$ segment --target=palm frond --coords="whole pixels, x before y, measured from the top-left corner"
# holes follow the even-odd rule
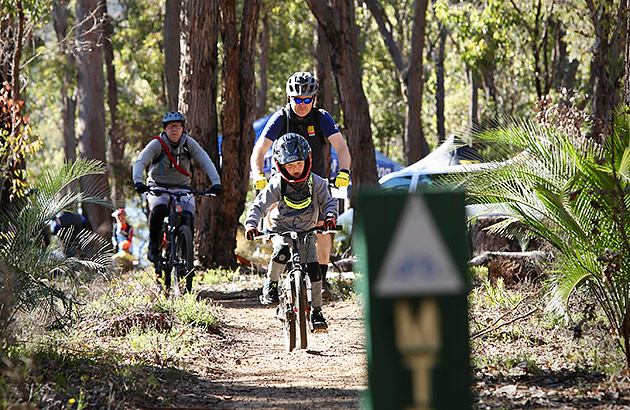
[[[13,203],[0,213],[0,257],[18,276],[17,283],[14,287],[15,310],[37,310],[44,313],[44,317],[58,321],[70,317],[76,304],[76,289],[86,280],[95,275],[108,275],[113,272],[112,251],[108,240],[93,232],[84,230],[78,233],[78,246],[80,253],[79,257],[70,256],[63,251],[70,245],[71,232],[61,233],[58,241],[54,241],[47,247],[43,246],[43,236],[48,223],[57,215],[64,211],[78,208],[81,203],[96,203],[112,208],[111,204],[104,201],[105,195],[97,190],[65,193],[71,183],[87,176],[103,173],[106,169],[100,161],[79,159],[72,163],[67,162],[58,170],[48,171],[35,182],[29,195],[21,200]],[[64,289],[59,288],[59,283],[64,283]]]

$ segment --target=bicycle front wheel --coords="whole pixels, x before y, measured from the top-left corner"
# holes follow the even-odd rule
[[[307,315],[308,308],[306,287],[304,277],[304,271],[301,269],[296,269],[294,273],[294,277],[296,292],[296,296],[295,305],[297,309],[297,320],[300,331],[300,345],[303,350],[307,347],[307,322],[309,315]]]
[[[279,316],[281,317],[283,329],[285,348],[287,352],[291,352],[296,347],[296,316],[293,308],[296,294],[294,282],[287,277],[283,284],[283,288],[281,292],[280,304],[277,306],[278,311],[282,311]]]
[[[174,276],[176,274],[178,279],[185,279],[186,285],[186,291],[191,291],[194,272],[193,239],[190,227],[186,225],[182,225],[177,229],[174,240],[175,252],[174,257],[173,272]]]

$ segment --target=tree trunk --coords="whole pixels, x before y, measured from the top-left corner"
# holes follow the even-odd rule
[[[611,115],[622,99],[618,91],[622,88],[620,83],[623,75],[622,60],[622,42],[625,38],[620,35],[624,32],[619,26],[625,27],[627,10],[625,1],[621,0],[618,9],[612,13],[605,3],[594,4],[593,0],[586,0],[587,5],[596,40],[592,49],[591,72],[591,80],[593,100],[593,106],[592,110],[593,124],[590,131],[590,135],[595,141],[603,143],[608,135],[608,128],[611,124]]]
[[[112,199],[114,207],[125,207],[125,201],[124,186],[129,177],[129,164],[124,161],[124,154],[126,142],[126,138],[121,130],[117,113],[118,100],[117,85],[114,63],[113,65],[114,55],[112,42],[113,30],[111,18],[107,12],[106,0],[99,0],[99,7],[101,7],[104,13],[104,17],[103,21],[105,34],[103,47],[107,81],[107,102],[109,109],[109,171],[111,176],[112,190]]]
[[[0,87],[8,86],[8,90],[3,88],[3,93],[8,93],[2,102],[3,113],[8,112],[10,117],[7,129],[7,123],[3,121],[2,128],[0,128],[0,145],[4,145],[7,135],[13,140],[17,139],[19,131],[18,118],[21,104],[20,89],[20,63],[22,51],[31,32],[30,27],[26,28],[27,22],[23,8],[22,0],[15,3],[14,15],[2,16],[0,23]],[[23,185],[25,181],[24,171],[26,166],[22,152],[18,153],[17,158],[13,158],[10,152],[0,159],[0,169],[2,180],[0,188],[0,209],[4,207],[11,202],[15,186]],[[17,181],[21,182],[14,185]]]
[[[444,73],[445,51],[445,45],[447,37],[447,29],[442,24],[439,35],[438,50],[436,61],[436,114],[437,132],[440,144],[446,140],[445,129],[445,77]]]
[[[165,68],[168,110],[178,110],[179,85],[180,47],[180,16],[181,0],[166,0],[165,8],[164,29],[164,48]],[[199,15],[198,18],[204,18]]]
[[[68,35],[68,9],[67,3],[55,2],[53,6],[53,20],[57,38],[59,42],[60,51],[63,57],[63,74],[61,87],[62,105],[62,124],[65,159],[70,162],[74,162],[77,157],[76,152],[77,148],[75,124],[76,118],[76,100],[72,78],[72,74],[76,68],[76,60],[73,54],[69,49],[66,41],[62,41]],[[73,182],[69,188],[71,192],[77,192],[77,183]]]
[[[468,81],[470,88],[469,113],[469,125],[470,129],[476,131],[479,127],[479,117],[478,94],[478,84],[475,73],[471,69],[467,69],[467,73]]]
[[[423,133],[422,124],[423,64],[424,37],[426,21],[426,13],[428,0],[415,0],[414,13],[409,63],[406,82],[408,87],[407,90],[408,99],[406,111],[405,130],[404,137],[406,141],[406,158],[407,164],[415,163],[429,153],[429,148]]]
[[[232,267],[236,265],[235,251],[236,245],[236,232],[240,217],[245,208],[245,202],[249,184],[249,167],[245,166],[248,162],[253,148],[254,138],[253,123],[256,111],[255,100],[255,64],[256,36],[261,0],[245,0],[242,15],[240,40],[237,29],[235,0],[219,0],[221,34],[223,43],[222,94],[222,113],[221,120],[223,131],[222,149],[224,196],[218,208],[217,215],[218,222],[215,238],[214,261],[221,266]]]
[[[314,33],[315,53],[317,59],[314,73],[319,85],[319,89],[317,95],[317,106],[326,110],[333,115],[333,118],[339,118],[332,113],[333,101],[333,88],[332,67],[330,46],[328,41],[319,24]],[[326,149],[324,153],[325,163],[326,164],[325,175],[330,176],[331,169],[331,144],[326,140]]]
[[[258,46],[259,54],[259,70],[260,87],[258,90],[256,100],[256,119],[266,115],[266,111],[268,87],[268,79],[267,74],[268,62],[268,58],[270,47],[268,12],[266,9],[261,20],[262,24],[261,30],[259,34]]]
[[[366,4],[376,22],[384,42],[393,60],[398,73],[401,86],[402,98],[406,105],[405,118],[405,126],[403,140],[403,147],[405,155],[405,160],[408,165],[417,161],[429,153],[429,148],[423,133],[421,110],[422,104],[424,35],[426,23],[426,13],[428,0],[415,0],[411,37],[411,44],[406,62],[390,28],[396,26],[389,22],[382,6],[378,0],[365,0]]]
[[[307,0],[307,3],[327,37],[331,47],[335,51],[332,55],[332,67],[335,75],[344,116],[344,124],[346,128],[346,135],[352,160],[351,170],[353,186],[358,187],[377,184],[378,179],[371,128],[371,123],[368,103],[362,87],[361,78],[361,70],[357,47],[358,31],[355,20],[354,0],[330,0],[330,6],[319,0]]]
[[[624,101],[626,105],[630,107],[630,12],[626,12],[626,18],[625,55],[625,62],[624,66],[625,70],[624,95]],[[627,0],[626,5],[626,11],[630,10],[630,0]],[[630,354],[628,351],[627,355]]]
[[[217,0],[183,0],[181,4],[181,62],[176,65],[182,67],[180,80],[179,109],[187,118],[187,130],[208,153],[215,165],[219,168],[219,160],[216,99],[217,101],[217,80],[218,68],[217,51],[219,14]],[[195,223],[195,249],[197,258],[204,267],[211,267],[215,240],[213,233],[216,229],[217,198],[205,197],[195,197],[196,204]],[[199,167],[193,167],[193,184],[195,189],[209,188],[210,183],[204,170]]]
[[[101,42],[103,33],[101,23],[103,12],[102,8],[97,8],[98,0],[78,0],[76,6],[76,17],[78,24],[76,35],[79,46],[77,52],[78,74],[78,119],[77,124],[79,155],[85,158],[99,160],[106,164],[105,140],[104,80],[102,46]],[[95,231],[106,238],[110,238],[112,233],[111,210],[96,204],[83,204],[83,213]],[[109,201],[110,190],[107,175],[95,175],[82,178],[80,182],[82,191],[89,192],[101,196],[104,200]]]

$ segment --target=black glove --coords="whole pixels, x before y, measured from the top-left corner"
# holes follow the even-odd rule
[[[143,183],[141,182],[139,182],[134,184],[136,192],[137,192],[141,194],[145,192],[149,191],[149,187]]]
[[[223,186],[220,184],[215,184],[210,188],[208,192],[211,194],[219,195],[222,194],[223,190]]]
[[[246,236],[247,240],[253,241],[254,240],[256,236],[260,235],[260,234],[256,227],[249,227],[246,232]]]
[[[327,214],[323,224],[324,230],[335,230],[337,229],[336,220],[335,214],[331,212],[327,213]]]

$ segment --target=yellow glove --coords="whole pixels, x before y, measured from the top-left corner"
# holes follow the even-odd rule
[[[254,186],[257,190],[261,190],[265,188],[268,182],[264,175],[265,174],[261,174],[255,179]]]
[[[349,173],[349,171],[345,169],[341,169],[338,173],[335,180],[335,185],[337,188],[342,187],[348,187],[350,178]]]

